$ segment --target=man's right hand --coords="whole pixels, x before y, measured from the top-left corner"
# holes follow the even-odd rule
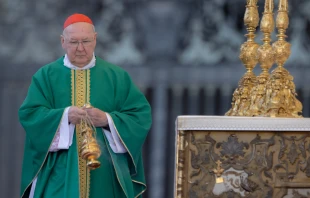
[[[71,124],[75,124],[75,125],[80,123],[81,119],[86,115],[86,111],[81,108],[75,106],[71,106],[68,112],[68,119]]]

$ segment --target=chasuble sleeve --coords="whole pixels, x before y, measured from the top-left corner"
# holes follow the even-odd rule
[[[132,175],[136,175],[140,165],[142,161],[141,156],[142,147],[148,132],[150,129],[152,121],[151,116],[151,109],[149,104],[145,97],[135,85],[128,74],[125,71],[122,79],[119,80],[116,92],[116,96],[118,105],[118,111],[109,112],[115,126],[116,131],[129,154],[131,163],[129,163],[130,167],[130,171]]]
[[[52,91],[51,85],[46,71],[41,68],[33,77],[30,85],[28,91],[27,95],[24,101],[19,110],[19,118],[20,122],[24,129],[26,133],[25,150],[29,153],[28,157],[24,157],[24,164],[31,164],[31,162],[28,163],[27,161],[32,161],[33,167],[22,167],[36,172],[37,172],[44,160],[48,153],[49,148],[51,145],[62,118],[63,114],[65,108],[55,108],[53,102],[54,101]]]

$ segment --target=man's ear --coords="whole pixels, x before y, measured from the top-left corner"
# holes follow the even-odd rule
[[[94,38],[96,41],[97,36],[97,32],[95,32]]]
[[[60,39],[62,47],[64,48],[65,40],[63,35],[60,35]]]

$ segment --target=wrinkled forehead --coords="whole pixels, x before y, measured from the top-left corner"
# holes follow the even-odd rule
[[[94,26],[91,24],[84,22],[79,22],[70,25],[64,29],[64,34],[66,37],[79,36],[93,36],[95,33]]]

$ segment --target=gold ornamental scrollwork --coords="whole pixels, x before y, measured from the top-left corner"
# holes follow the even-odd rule
[[[293,188],[310,188],[310,143],[310,135],[306,132],[255,132],[245,133],[237,131],[235,132],[215,131],[182,131],[178,133],[178,137],[182,142],[178,142],[177,170],[176,175],[177,180],[176,185],[175,197],[181,198],[202,197],[218,198],[237,197],[271,197],[273,198],[282,197],[288,193],[285,189],[286,187]]]

